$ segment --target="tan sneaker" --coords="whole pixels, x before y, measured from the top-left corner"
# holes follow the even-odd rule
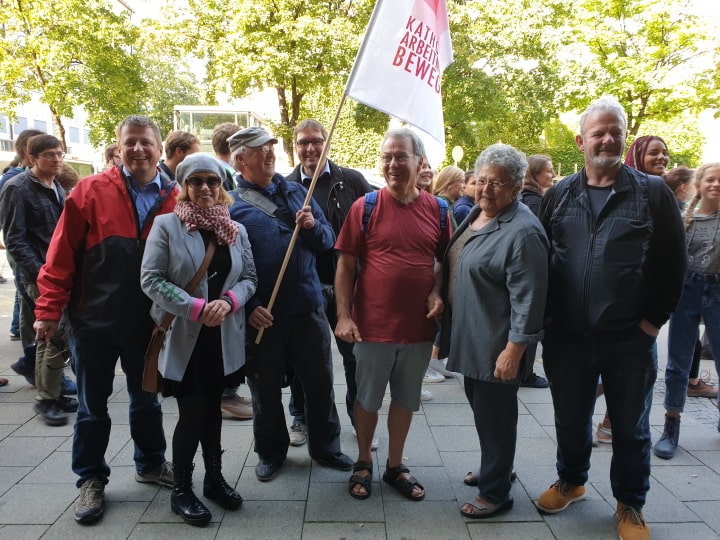
[[[248,398],[242,397],[236,394],[233,398],[222,398],[220,407],[222,412],[236,419],[245,420],[252,419],[253,417],[252,401]]]
[[[537,507],[540,511],[550,514],[558,513],[565,509],[572,503],[584,500],[586,496],[586,491],[584,486],[576,486],[566,483],[563,479],[559,479],[549,487],[540,497],[537,502]]]
[[[290,442],[288,443],[292,446],[301,446],[306,443],[307,437],[307,430],[305,424],[297,423],[293,423],[289,431],[289,436]]]
[[[105,484],[102,480],[96,479],[88,479],[80,487],[79,497],[75,505],[74,517],[77,522],[83,524],[92,523],[98,520],[102,517],[104,509],[104,492]]]
[[[595,435],[595,441],[599,443],[612,444],[612,430],[610,420],[606,416],[603,421],[599,423]]]
[[[626,505],[618,501],[615,517],[618,523],[618,533],[621,540],[650,540],[650,531],[646,524],[641,511]]]

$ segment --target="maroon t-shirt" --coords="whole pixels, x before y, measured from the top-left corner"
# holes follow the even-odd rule
[[[420,190],[420,197],[408,205],[399,204],[384,187],[378,193],[377,201],[364,233],[361,228],[364,209],[364,198],[358,199],[353,205],[339,235],[334,249],[360,259],[359,272],[354,291],[352,317],[364,341],[395,343],[414,343],[433,341],[436,329],[434,321],[426,318],[427,313],[426,300],[434,285],[434,260],[441,260],[452,233],[449,215],[443,231],[440,226],[440,211],[438,201],[426,192]]]

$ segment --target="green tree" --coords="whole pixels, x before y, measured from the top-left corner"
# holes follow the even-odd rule
[[[501,141],[530,152],[539,150],[541,135],[549,121],[557,117],[559,87],[557,52],[560,45],[561,27],[567,19],[567,2],[555,0],[509,0],[505,2],[486,2],[482,0],[456,1],[448,8],[455,60],[445,72],[443,83],[444,109],[448,157],[453,146],[459,145],[464,148],[466,156],[475,156],[488,145]]]
[[[628,130],[631,137],[639,134],[646,121],[672,121],[687,111],[695,115],[707,108],[716,108],[720,94],[720,36],[716,29],[689,9],[687,0],[583,0],[577,7],[564,60],[567,85],[564,91],[569,108],[581,110],[592,100],[604,94],[615,95],[625,107],[628,117]]]
[[[183,32],[188,49],[205,59],[207,63],[206,88],[212,97],[218,92],[227,92],[233,97],[242,97],[251,92],[271,88],[276,90],[280,121],[277,134],[283,137],[285,148],[292,162],[291,133],[301,114],[303,98],[314,91],[320,91],[337,79],[345,81],[356,53],[374,2],[367,0],[330,0],[322,2],[309,2],[305,0],[241,0],[229,3],[216,0],[189,0],[187,8],[177,6],[169,12],[166,22]]]
[[[13,119],[17,105],[29,102],[34,93],[50,108],[55,128],[55,133],[65,146],[65,130],[62,117],[73,117],[73,106],[83,105],[89,116],[89,125],[94,126],[102,124],[104,116],[111,115],[116,116],[135,112],[136,98],[143,88],[139,59],[131,53],[140,32],[124,16],[113,13],[109,8],[109,3],[101,0],[0,0],[0,71],[3,75],[0,85],[0,112]]]

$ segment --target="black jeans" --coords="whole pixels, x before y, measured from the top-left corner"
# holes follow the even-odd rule
[[[333,377],[329,327],[323,308],[314,311],[295,318],[275,319],[273,325],[265,330],[260,344],[253,344],[257,333],[252,328],[248,335],[249,345],[245,368],[247,381],[253,396],[255,450],[262,459],[281,462],[285,459],[289,445],[289,439],[282,402],[281,390],[289,364],[302,385],[305,395],[305,413],[310,457],[323,459],[340,452],[340,424],[334,401]]]

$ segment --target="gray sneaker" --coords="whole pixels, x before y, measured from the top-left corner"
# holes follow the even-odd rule
[[[80,487],[80,494],[75,506],[74,519],[79,523],[85,524],[94,522],[102,517],[104,510],[104,491],[105,485],[102,480],[94,479],[88,479]]]
[[[137,482],[144,483],[152,483],[160,485],[164,487],[173,488],[174,486],[173,464],[167,461],[154,470],[147,473],[136,472],[135,478]]]
[[[292,425],[289,431],[290,445],[293,446],[300,446],[306,443],[307,437],[306,426],[300,423],[292,424]]]

